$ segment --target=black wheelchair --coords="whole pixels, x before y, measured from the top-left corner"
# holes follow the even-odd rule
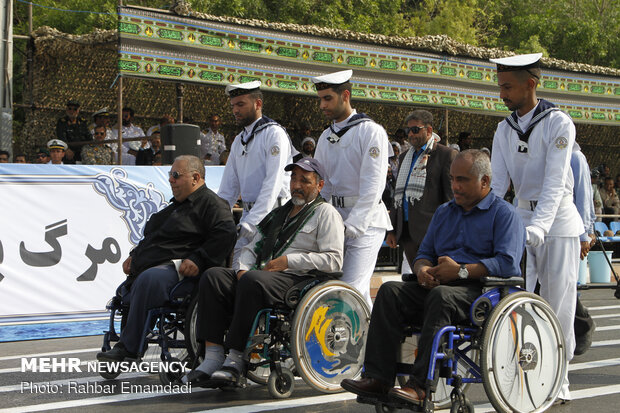
[[[271,396],[280,399],[289,397],[294,390],[295,376],[300,376],[308,385],[324,393],[341,392],[340,382],[346,378],[356,378],[360,377],[364,356],[364,351],[370,316],[370,310],[363,296],[346,283],[333,280],[310,279],[300,282],[289,290],[282,305],[262,310],[256,315],[244,354],[247,364],[247,373],[236,385],[244,388],[248,379],[259,384],[267,385]]]
[[[486,394],[495,410],[499,412],[542,412],[552,405],[561,389],[567,366],[564,339],[558,319],[549,305],[540,297],[522,290],[523,278],[519,277],[506,278],[486,277],[481,280],[484,286],[483,293],[470,307],[470,324],[444,327],[436,334],[432,347],[432,354],[426,381],[426,398],[420,406],[387,397],[383,399],[358,397],[358,402],[374,404],[377,412],[390,412],[400,409],[429,412],[450,406],[450,412],[473,413],[475,408],[465,395],[466,387],[474,383],[482,383]],[[402,386],[411,372],[412,365],[407,358],[413,358],[416,349],[415,338],[420,331],[409,327],[404,334],[414,339],[404,338],[403,352],[405,356],[397,366],[398,381]],[[404,281],[411,278],[409,274],[403,276]]]
[[[141,348],[146,349],[140,360],[132,360],[149,362],[160,360],[165,363],[187,363],[188,368],[193,367],[197,356],[197,351],[195,325],[197,306],[197,277],[182,279],[170,290],[168,302],[163,306],[149,310],[142,337]],[[110,351],[112,342],[118,342],[120,338],[116,330],[115,323],[120,321],[121,331],[124,328],[129,306],[122,301],[123,294],[129,286],[127,280],[117,288],[115,295],[106,305],[106,309],[110,311],[109,328],[104,333],[102,352]],[[161,368],[158,372],[162,384],[169,384],[178,382],[185,371],[167,371]],[[115,379],[121,373],[116,369],[112,370],[102,363],[103,369],[98,372],[104,379]]]

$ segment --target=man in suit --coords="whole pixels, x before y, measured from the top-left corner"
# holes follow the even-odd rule
[[[451,164],[457,153],[454,149],[438,144],[439,138],[433,131],[432,125],[433,115],[425,110],[414,110],[407,117],[405,121],[407,125],[406,131],[411,148],[400,156],[400,165],[396,185],[394,199],[394,206],[390,211],[390,217],[394,230],[388,232],[386,242],[391,248],[395,248],[399,244],[403,247],[408,263],[412,263],[436,209],[442,204],[452,199],[453,195],[451,187],[449,173]]]

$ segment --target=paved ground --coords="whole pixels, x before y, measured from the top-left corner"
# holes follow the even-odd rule
[[[0,343],[0,412],[51,411],[96,413],[113,411],[137,413],[144,412],[182,412],[191,411],[230,412],[284,411],[309,412],[374,412],[374,407],[356,403],[353,395],[345,393],[327,395],[319,393],[298,379],[293,395],[289,400],[272,400],[264,386],[253,385],[246,389],[230,392],[196,389],[189,394],[164,394],[160,392],[149,393],[159,382],[157,375],[130,373],[122,375],[116,380],[106,381],[95,373],[84,372],[48,373],[21,373],[22,358],[45,357],[77,357],[84,363],[92,361],[101,344],[101,337],[85,337],[79,338]],[[551,408],[555,412],[617,412],[620,400],[620,301],[614,298],[612,290],[583,290],[582,297],[598,325],[591,350],[584,355],[574,359],[570,366],[570,377],[573,401],[566,405]],[[474,385],[467,393],[479,412],[493,411],[481,385]],[[104,394],[109,390],[114,394]]]

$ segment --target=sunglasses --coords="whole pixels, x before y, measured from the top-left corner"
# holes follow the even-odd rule
[[[417,127],[419,126],[411,126],[413,127],[409,127],[405,128],[405,133],[408,135],[411,131],[411,133],[416,134],[420,132],[420,130],[427,128],[427,126]]]
[[[37,154],[36,157],[39,158],[43,158],[48,157],[48,155],[42,154]]]
[[[168,174],[170,178],[177,179],[187,173],[180,173],[177,171],[169,171]]]
[[[104,135],[107,133],[103,132],[95,132],[94,135]]]

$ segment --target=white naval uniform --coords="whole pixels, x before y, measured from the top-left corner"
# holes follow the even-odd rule
[[[217,195],[226,200],[232,208],[240,196],[246,206],[240,221],[240,234],[234,249],[233,269],[238,270],[239,255],[242,247],[249,243],[256,230],[256,226],[271,210],[279,205],[279,198],[282,205],[290,198],[290,173],[284,171],[285,166],[292,163],[291,148],[290,141],[284,129],[278,125],[270,125],[255,133],[254,137],[245,147],[240,140],[250,135],[254,125],[262,118],[259,118],[236,136],[231,148],[230,153],[222,178]],[[253,205],[248,211],[247,205]]]
[[[572,152],[575,148],[575,128],[571,118],[559,111],[553,111],[535,125],[529,138],[527,154],[518,152],[520,141],[516,132],[505,120],[499,124],[493,140],[492,155],[492,185],[494,193],[503,197],[512,180],[519,203],[518,211],[526,226],[534,225],[545,232],[544,243],[538,247],[526,246],[527,256],[526,278],[537,278],[541,285],[540,294],[552,307],[559,319],[565,338],[567,361],[571,360],[575,349],[574,322],[580,246],[579,236],[585,228],[573,200],[573,177],[570,166]],[[566,378],[560,398],[571,399],[568,390],[568,379]],[[538,201],[533,210],[526,208],[529,201]],[[526,119],[527,125],[520,125],[523,131],[530,122]],[[523,118],[531,117],[534,109]]]
[[[136,160],[136,156],[128,153],[129,149],[138,150],[140,149],[141,143],[140,141],[134,141],[130,142],[123,142],[122,149],[122,165],[135,165]],[[127,138],[131,138],[144,137],[145,135],[141,128],[133,124],[129,126],[122,126],[122,136],[123,140]],[[118,139],[118,127],[117,125],[112,129],[114,129],[113,133],[117,135],[114,139]],[[115,158],[118,156],[116,152],[117,146],[112,148],[115,150]],[[150,147],[150,143],[147,144],[147,148]]]
[[[200,133],[201,147],[201,158],[204,159],[207,154],[211,154],[211,158],[209,161],[205,161],[205,165],[220,165],[220,154],[227,149],[224,136],[219,132],[215,132],[209,128],[206,133]]]
[[[323,165],[326,175],[322,195],[328,202],[334,197],[344,197],[344,207],[334,204],[344,220],[346,234],[342,281],[349,283],[363,295],[371,307],[370,288],[370,279],[374,270],[378,253],[387,231],[392,229],[388,213],[381,199],[386,180],[390,145],[385,130],[373,121],[365,121],[351,128],[334,144],[326,139],[333,133],[329,127],[319,137],[314,157]],[[335,132],[339,132],[356,113],[354,109],[352,114],[345,120],[332,125]]]

